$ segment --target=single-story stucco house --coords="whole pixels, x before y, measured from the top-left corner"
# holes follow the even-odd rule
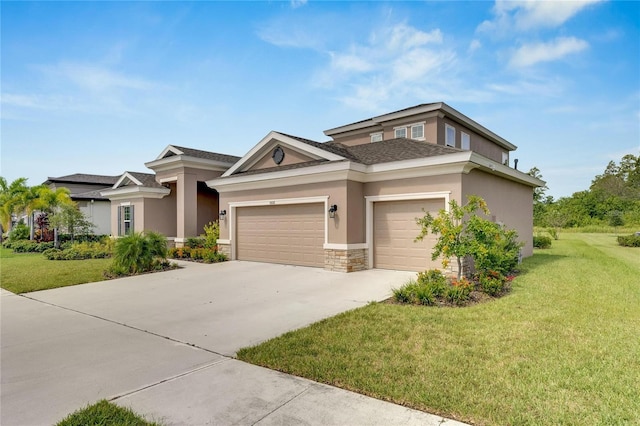
[[[101,194],[101,191],[108,189],[116,183],[120,176],[111,176],[88,174],[78,173],[59,177],[49,177],[43,184],[48,186],[53,190],[63,187],[69,189],[71,199],[76,202],[80,210],[90,222],[95,225],[93,232],[99,235],[107,235],[111,233],[111,203],[109,199]]]
[[[179,246],[186,238],[199,235],[208,221],[220,220],[220,249],[233,259],[322,267],[331,270],[348,272],[376,268],[419,271],[440,266],[440,262],[431,260],[432,236],[419,243],[413,242],[419,231],[415,218],[447,207],[451,199],[463,205],[468,195],[478,195],[486,200],[491,210],[491,219],[516,230],[524,244],[522,256],[532,255],[532,223],[533,189],[545,183],[510,166],[510,155],[517,147],[444,103],[423,104],[330,129],[324,132],[331,140],[323,143],[272,131],[241,158],[171,145],[165,148],[156,159],[146,164],[155,174],[126,172],[103,195],[111,200],[111,227],[113,235],[121,235],[130,231],[155,230],[168,236]]]

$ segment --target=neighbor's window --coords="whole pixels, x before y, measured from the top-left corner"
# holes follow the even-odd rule
[[[397,138],[406,138],[407,136],[407,128],[405,127],[394,128],[394,137]]]
[[[455,134],[456,132],[454,127],[447,124],[445,124],[445,142],[446,146],[455,147]]]
[[[418,124],[416,125],[412,125],[411,128],[411,138],[420,140],[424,139],[424,124]]]
[[[461,149],[464,150],[470,150],[470,137],[467,133],[461,132]]]
[[[379,133],[374,133],[370,134],[371,140],[371,142],[379,142],[383,140],[383,133],[381,132],[377,132]]]

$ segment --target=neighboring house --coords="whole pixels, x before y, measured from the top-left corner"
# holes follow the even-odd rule
[[[177,244],[183,243],[187,237],[198,235],[207,221],[220,219],[220,249],[233,259],[322,267],[331,270],[348,272],[371,268],[418,271],[441,266],[439,261],[431,261],[431,248],[436,237],[430,236],[420,243],[413,242],[419,231],[415,218],[447,207],[452,199],[463,205],[468,195],[479,195],[487,201],[492,213],[490,219],[515,229],[524,243],[523,256],[532,255],[532,223],[533,189],[544,183],[509,166],[510,154],[517,147],[442,102],[416,106],[324,131],[333,140],[322,143],[272,131],[241,158],[169,145],[154,161],[146,164],[156,175],[125,173],[111,190],[101,192],[112,200],[112,229],[121,234],[129,230],[154,229],[174,238]]]
[[[71,195],[71,199],[76,202],[79,208],[84,214],[90,222],[97,226],[92,231],[99,235],[107,235],[111,233],[111,203],[109,199],[101,195],[101,191],[109,188],[118,180],[119,176],[109,176],[86,174],[77,174],[59,177],[50,177],[43,183],[53,190],[62,187],[69,189]]]

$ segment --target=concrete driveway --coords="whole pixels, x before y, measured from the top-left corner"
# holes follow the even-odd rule
[[[374,270],[348,274],[335,273],[312,268],[245,262],[227,262],[218,265],[186,264],[185,268],[174,271],[31,293],[19,297],[3,290],[1,302],[1,399],[0,424],[5,425],[28,425],[51,424],[78,408],[102,398],[110,399],[166,424],[440,424],[441,418],[233,360],[237,350],[333,315],[389,296],[392,287],[401,285],[412,273]]]

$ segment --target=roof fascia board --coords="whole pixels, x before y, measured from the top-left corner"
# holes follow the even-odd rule
[[[165,171],[181,167],[188,167],[206,170],[221,171],[226,171],[234,163],[229,163],[183,155],[176,155],[145,163],[146,167],[156,172]]]
[[[476,153],[472,153],[470,161],[477,165],[484,171],[504,177],[510,180],[516,181],[523,184],[534,187],[541,187],[547,183],[544,181],[529,175],[523,172],[504,165],[489,159]]]
[[[299,152],[306,154],[313,158],[320,159],[324,159],[332,161],[344,160],[344,157],[329,152],[322,149],[318,148],[284,135],[278,132],[272,131],[266,136],[221,176],[225,177],[229,176],[238,171],[246,170],[258,160],[255,159],[261,155],[264,151],[266,146],[273,142],[274,140]]]
[[[171,145],[168,145],[160,154],[155,160],[159,160],[163,159],[168,152],[172,152],[176,155],[180,155],[184,154],[182,151]]]
[[[125,180],[126,179],[128,179],[135,183],[136,185],[141,186],[143,185],[141,181],[140,181],[128,172],[125,172],[112,187],[114,189],[118,188]]]
[[[360,130],[369,127],[378,125],[382,123],[418,114],[426,113],[438,110],[443,104],[441,103],[425,105],[402,111],[385,114],[371,118],[371,119],[360,122],[338,127],[324,131],[325,136],[331,136],[344,133],[355,130]]]
[[[134,187],[124,187],[100,192],[101,196],[107,197],[111,200],[119,200],[134,197],[149,198],[160,199],[170,194],[170,189],[166,188],[153,188],[138,186]]]

